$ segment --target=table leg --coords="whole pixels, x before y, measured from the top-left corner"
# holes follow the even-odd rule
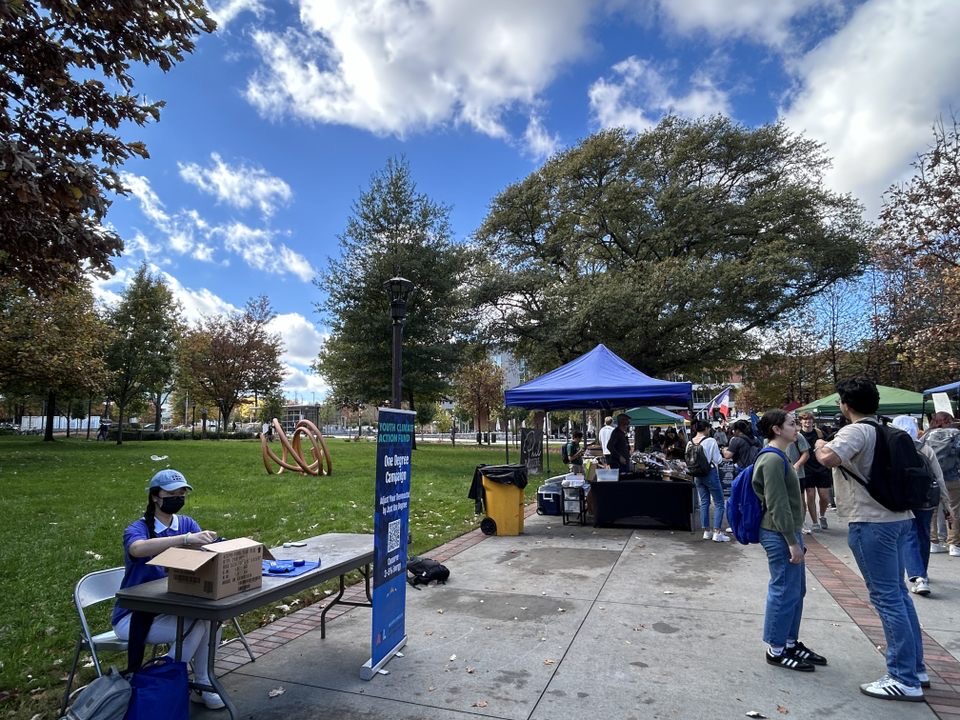
[[[345,575],[339,575],[339,588],[338,593],[324,608],[321,613],[321,639],[325,639],[325,621],[327,612],[336,604],[340,604],[357,607],[368,607],[372,606],[371,576],[371,567],[368,563],[360,570],[364,577],[365,583],[365,592],[368,602],[359,602],[348,600],[342,600],[345,590]]]
[[[174,660],[177,662],[182,662],[182,646],[184,635],[184,617],[177,615],[176,636],[176,647]]]
[[[235,706],[216,674],[215,666],[218,643],[217,639],[220,622],[211,619],[210,623],[208,643],[208,674],[212,691],[218,693],[225,704],[225,708],[228,712],[231,720],[235,719],[237,715]]]
[[[321,639],[325,639],[325,620],[327,612],[335,605],[338,604],[345,591],[345,578],[342,573],[339,577],[339,589],[338,593],[324,608],[321,613]]]

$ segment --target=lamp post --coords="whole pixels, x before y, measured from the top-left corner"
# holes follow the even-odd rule
[[[902,365],[900,361],[895,359],[889,363],[891,378],[892,382],[895,386],[899,384]]]
[[[415,288],[412,282],[402,277],[394,277],[382,284],[390,298],[390,306],[393,332],[392,337],[392,406],[398,410],[401,406],[402,366],[402,337],[403,323],[407,313],[407,303]]]

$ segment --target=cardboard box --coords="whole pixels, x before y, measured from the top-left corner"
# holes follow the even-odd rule
[[[147,563],[166,568],[168,573],[168,591],[211,599],[217,599],[260,587],[262,583],[262,559],[274,559],[262,543],[247,538],[239,538],[209,544],[199,548],[181,547],[168,548]]]

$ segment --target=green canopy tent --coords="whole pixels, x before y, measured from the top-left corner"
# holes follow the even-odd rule
[[[631,426],[683,425],[686,421],[683,416],[659,407],[647,406],[630,408],[626,413],[630,418],[630,422]]]
[[[878,385],[880,400],[878,414],[890,416],[905,414],[920,415],[923,409],[923,394],[903,389],[886,386]],[[839,413],[839,395],[834,393],[797,408],[796,413],[809,412],[821,415],[835,415]]]

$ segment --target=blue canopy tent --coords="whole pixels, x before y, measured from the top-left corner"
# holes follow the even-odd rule
[[[667,381],[649,377],[632,366],[601,344],[578,358],[548,373],[505,392],[505,405],[539,410],[582,409],[609,410],[636,406],[665,405],[690,407],[692,402],[692,383]]]
[[[657,405],[688,406],[692,417],[692,383],[666,381],[650,377],[636,369],[600,343],[594,349],[578,358],[535,379],[505,391],[505,402],[507,406],[547,411],[565,409],[599,410],[610,411],[617,408]]]

